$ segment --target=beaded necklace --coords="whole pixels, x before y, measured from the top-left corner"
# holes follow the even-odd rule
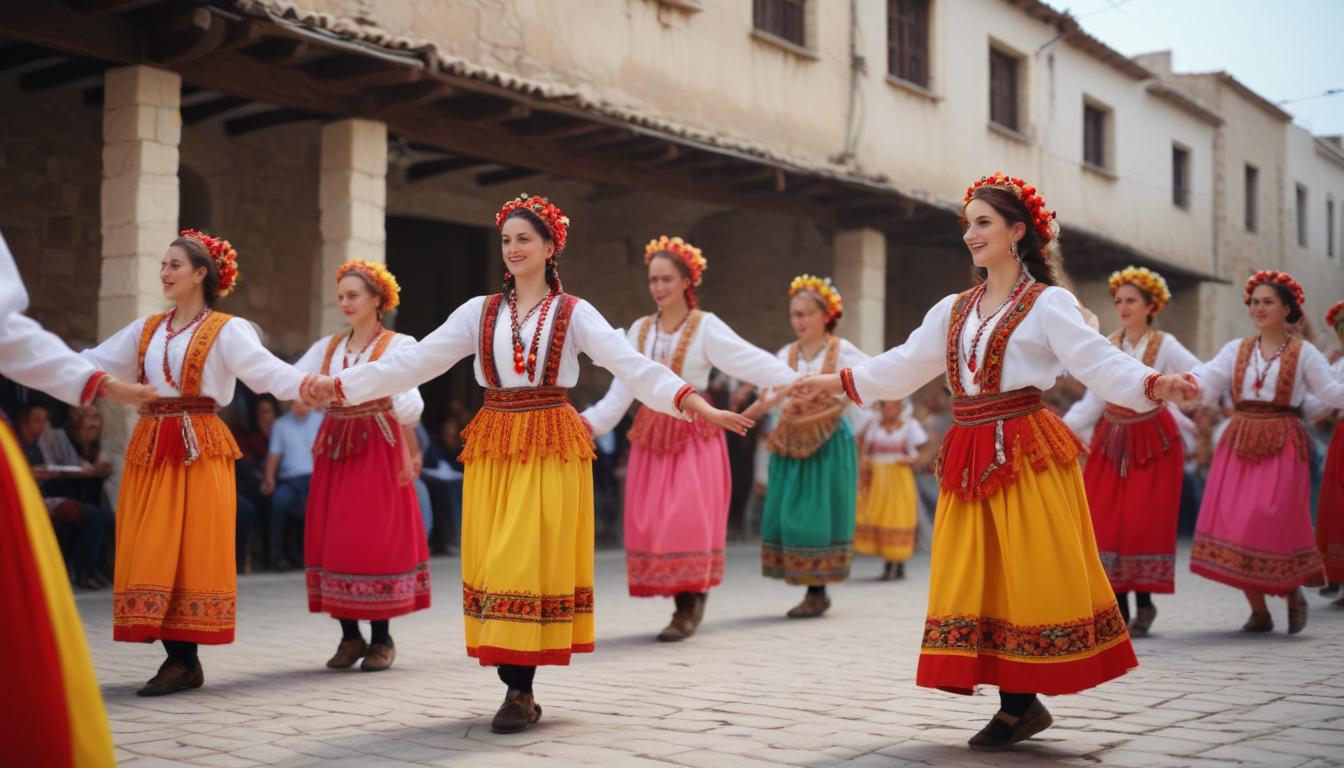
[[[670,349],[666,350],[664,354],[659,354],[661,330],[661,309],[656,316],[654,322],[654,340],[652,351],[654,359],[665,364],[670,362]],[[668,339],[668,346],[670,347],[672,341],[685,326],[692,312],[688,311],[679,322],[671,331],[667,333]]]
[[[357,363],[377,339],[382,336],[382,328],[372,333],[353,360]],[[347,339],[345,348],[342,354],[342,369],[348,369],[351,365],[351,361],[348,356],[353,339],[354,331],[352,328]]]
[[[175,390],[180,391],[180,386],[172,376],[168,352],[170,344],[175,338],[190,330],[194,331],[212,310],[208,306],[203,308],[191,321],[184,326],[176,330],[172,329],[172,322],[177,308],[172,309],[165,321],[165,337],[162,360],[162,372],[167,383]]]
[[[1253,388],[1256,396],[1259,396],[1270,368],[1283,353],[1288,343],[1288,336],[1275,352],[1267,361],[1263,361],[1262,369],[1261,337],[1257,337],[1256,347],[1252,357],[1252,364],[1254,368],[1255,377],[1253,383]]]
[[[977,318],[982,318],[973,337],[969,348],[966,354],[968,370],[973,374],[973,381],[979,382],[978,365],[977,361],[979,344],[983,334],[994,318],[1007,307],[1016,301],[1024,291],[1035,280],[1028,280],[1025,274],[1020,275],[1017,282],[1007,298],[994,312],[987,316],[981,314],[980,305],[987,288],[987,284],[981,284],[972,300],[972,307]]]
[[[529,309],[520,322],[517,310],[517,290],[510,291],[508,298],[514,354],[514,368],[516,373],[521,374],[525,372],[529,384],[535,376],[538,349],[543,328],[551,305],[558,293],[552,287],[543,300]],[[538,308],[539,316],[528,353],[525,358],[521,334],[521,328]]]

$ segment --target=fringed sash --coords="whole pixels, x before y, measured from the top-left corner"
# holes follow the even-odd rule
[[[642,405],[636,412],[633,423],[627,435],[630,442],[650,452],[668,454],[680,452],[691,439],[710,439],[722,432],[720,428],[694,414],[690,421],[658,412]],[[666,364],[673,373],[680,376],[690,344],[693,340],[705,313],[700,309],[691,310],[672,356]],[[656,314],[643,318],[637,338],[638,351],[643,354],[650,332],[657,321]]]
[[[213,310],[192,333],[180,374],[180,397],[156,399],[142,405],[126,451],[126,464],[149,468],[163,462],[179,462],[187,467],[202,456],[237,460],[241,453],[232,433],[216,415],[217,402],[200,394],[205,362],[216,338],[232,316]],[[165,312],[147,317],[139,343],[137,363],[140,383],[146,382],[145,363],[148,346],[158,328],[169,314]]]
[[[1232,382],[1234,404],[1234,412],[1221,439],[1241,458],[1252,464],[1280,454],[1290,441],[1294,446],[1299,460],[1307,461],[1307,436],[1300,409],[1293,407],[1291,401],[1302,344],[1300,339],[1290,338],[1280,358],[1274,398],[1270,401],[1241,400],[1240,396],[1250,364],[1251,355],[1256,353],[1256,338],[1250,337],[1243,340],[1239,349]]]
[[[381,398],[366,403],[349,406],[334,406],[328,408],[313,449],[315,455],[325,455],[333,461],[345,460],[363,454],[371,436],[380,435],[389,446],[398,446],[399,427],[392,416],[392,398]],[[383,328],[374,342],[368,362],[376,361],[384,354],[396,334],[391,330]],[[321,370],[323,375],[330,375],[332,361],[343,335],[333,334],[325,352]],[[349,340],[353,338],[353,331],[347,339],[347,351],[349,351]]]
[[[845,402],[823,394],[808,400],[789,400],[782,409],[779,422],[767,443],[769,450],[775,454],[797,459],[808,458],[817,452],[834,434],[845,408]],[[840,344],[839,338],[833,336],[828,339],[821,374],[833,373],[836,369]],[[789,366],[797,371],[801,342],[794,342],[789,351]]]
[[[1143,466],[1160,455],[1164,455],[1180,440],[1174,418],[1161,416],[1166,411],[1161,407],[1141,413],[1122,406],[1107,404],[1094,434],[1093,453],[1111,461],[1121,477],[1126,477],[1130,465]],[[1141,360],[1146,367],[1153,368],[1166,334],[1153,329]],[[1117,347],[1123,349],[1123,328],[1108,337]]]

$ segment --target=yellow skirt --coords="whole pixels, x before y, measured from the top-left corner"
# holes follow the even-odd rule
[[[536,410],[510,412],[493,409],[509,407],[510,390],[487,390],[486,405],[465,431],[462,552],[464,622],[467,653],[485,665],[567,665],[573,653],[593,652],[595,639],[593,605],[594,540],[591,439],[571,405],[549,405],[549,398]]]
[[[914,474],[909,464],[897,462],[871,464],[871,475],[866,483],[861,484],[856,523],[854,546],[856,554],[878,555],[888,562],[903,562],[913,555],[917,518],[917,496]]]
[[[146,643],[161,639],[223,645],[234,640],[236,609],[235,523],[236,515],[235,461],[231,458],[204,454],[189,465],[167,459],[146,467],[128,461],[121,483],[117,512],[114,588],[114,640]]]
[[[1011,483],[984,500],[966,500],[944,489],[938,503],[932,549],[929,609],[917,675],[917,684],[967,694],[978,684],[995,684],[1004,692],[1063,694],[1088,689],[1138,666],[1127,631],[1098,555],[1079,463],[1044,461],[1040,469],[1024,468]]]

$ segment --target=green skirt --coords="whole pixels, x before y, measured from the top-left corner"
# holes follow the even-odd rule
[[[851,431],[845,419],[840,419],[836,430],[817,452],[804,460],[777,455],[771,455],[761,534],[763,575],[797,585],[819,585],[844,581],[848,578],[851,567],[858,479],[856,445]]]

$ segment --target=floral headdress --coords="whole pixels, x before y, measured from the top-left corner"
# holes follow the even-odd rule
[[[1325,317],[1325,321],[1327,325],[1333,328],[1338,328],[1337,323],[1344,320],[1340,315],[1344,308],[1344,300],[1337,302],[1330,307]]]
[[[1167,283],[1161,275],[1145,267],[1129,266],[1111,274],[1108,283],[1112,297],[1123,284],[1132,284],[1150,297],[1153,307],[1152,313],[1157,316],[1171,299],[1171,294]]]
[[[1245,284],[1244,293],[1244,303],[1249,304],[1251,299],[1251,295],[1255,287],[1261,284],[1267,283],[1280,285],[1286,288],[1291,292],[1299,309],[1305,305],[1305,294],[1301,285],[1288,273],[1272,270],[1261,270],[1252,275]]]
[[[820,277],[804,274],[793,279],[790,285],[789,294],[791,299],[801,291],[809,291],[820,297],[826,308],[827,322],[833,322],[839,319],[843,313],[843,302],[840,294],[829,277]]]
[[[336,278],[338,282],[352,272],[356,272],[367,280],[372,286],[379,299],[379,312],[384,313],[390,312],[400,305],[399,297],[400,287],[394,275],[382,264],[374,262],[359,260],[352,260],[338,267]]]
[[[223,298],[232,292],[240,275],[237,263],[237,252],[229,241],[209,235],[196,229],[185,229],[180,231],[179,236],[184,238],[189,237],[200,241],[206,248],[215,264],[219,277],[219,286],[218,297]]]
[[[540,218],[554,241],[556,254],[563,252],[567,239],[567,232],[570,220],[559,208],[541,196],[529,196],[526,192],[504,204],[496,216],[496,227],[501,228],[511,212],[521,209],[527,209]]]
[[[968,204],[973,198],[975,191],[983,187],[992,187],[1009,191],[1023,203],[1027,210],[1031,221],[1041,239],[1043,247],[1058,237],[1059,231],[1055,212],[1047,209],[1045,202],[1035,187],[1016,177],[1008,177],[997,171],[993,175],[980,178],[967,188],[962,205]]]
[[[644,260],[646,265],[660,252],[670,253],[679,259],[689,271],[691,286],[686,292],[686,299],[691,308],[697,307],[693,290],[701,284],[704,270],[707,269],[707,262],[700,249],[686,242],[680,237],[669,237],[665,235],[649,242],[645,247]]]

